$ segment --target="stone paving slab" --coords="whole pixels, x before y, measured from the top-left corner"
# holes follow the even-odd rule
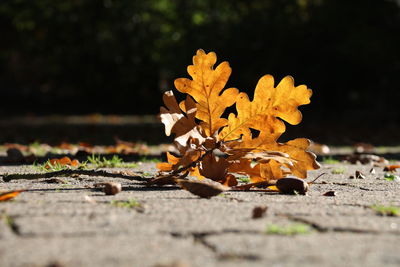
[[[0,190],[27,189],[12,201],[0,202],[3,219],[0,223],[0,266],[225,266],[400,266],[400,217],[379,216],[369,206],[376,204],[400,206],[400,183],[384,180],[382,168],[376,168],[376,174],[369,174],[370,166],[341,165],[325,165],[320,170],[310,173],[309,181],[321,173],[328,173],[311,186],[310,192],[306,196],[296,195],[292,196],[261,192],[227,192],[211,199],[201,199],[185,191],[174,188],[145,188],[138,182],[115,178],[82,176],[78,178],[60,177],[68,184],[48,184],[43,180],[20,180],[0,183]],[[284,226],[301,222],[306,223],[311,229],[310,233],[292,236],[266,234],[267,226],[272,224]],[[123,184],[123,191],[115,196],[105,196],[102,192],[91,189],[96,182],[117,181]],[[141,204],[141,208],[126,208],[113,206],[111,201],[135,199]],[[27,166],[1,166],[0,174],[33,171]],[[252,209],[257,206],[268,206],[266,216],[259,219],[251,219]],[[147,163],[131,171],[156,172],[154,164]],[[366,175],[366,179],[348,179],[357,169]],[[4,219],[5,215],[12,219],[19,230],[14,232]],[[331,174],[332,170],[339,167],[346,169],[343,174]],[[321,194],[333,189],[338,196],[326,197]]]

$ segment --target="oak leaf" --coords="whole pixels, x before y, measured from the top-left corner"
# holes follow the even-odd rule
[[[238,184],[233,173],[248,175],[253,183],[275,180],[291,175],[303,178],[307,177],[307,171],[319,168],[313,153],[307,151],[311,141],[303,137],[279,144],[278,139],[286,130],[285,122],[294,125],[301,123],[302,116],[297,107],[310,103],[312,91],[304,85],[295,86],[292,76],[287,76],[275,87],[274,78],[270,75],[263,76],[257,84],[252,102],[246,93],[241,93],[235,88],[224,89],[231,73],[231,68],[227,62],[223,62],[214,69],[217,55],[213,52],[207,53],[199,49],[193,59],[193,65],[188,66],[188,72],[192,79],[182,78],[175,80],[175,86],[178,91],[186,94],[186,99],[178,105],[172,91],[165,92],[163,97],[165,106],[160,109],[160,118],[165,127],[166,135],[175,134],[174,143],[180,155],[167,154],[168,163],[162,163],[158,165],[161,172],[169,172],[174,175],[188,173],[201,179],[205,177],[223,184],[232,185]],[[222,117],[226,109],[235,104],[237,112],[229,114],[228,118]]]
[[[239,91],[235,88],[231,88],[223,90],[231,74],[231,69],[228,62],[223,62],[213,69],[213,67],[217,59],[215,52],[206,53],[200,49],[193,58],[193,65],[188,66],[187,70],[192,79],[180,78],[175,80],[175,86],[178,91],[189,94],[196,102],[196,106],[197,110],[195,115],[197,119],[201,120],[200,126],[204,129],[207,136],[213,136],[219,129],[227,124],[227,119],[221,117],[226,108],[234,104]]]

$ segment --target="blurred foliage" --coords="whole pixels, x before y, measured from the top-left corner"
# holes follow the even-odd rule
[[[217,52],[220,60],[229,60],[235,74],[228,84],[246,91],[253,91],[255,83],[261,75],[270,73],[280,80],[285,75],[293,75],[297,84],[305,83],[314,90],[313,112],[306,116],[339,119],[378,116],[393,120],[399,120],[397,103],[399,94],[400,53],[398,47],[400,39],[400,9],[396,1],[375,0],[355,1],[320,0],[219,0],[148,0],[144,1],[116,0],[93,1],[89,0],[56,1],[52,0],[2,0],[0,4],[0,96],[5,105],[15,109],[2,114],[31,112],[42,113],[78,113],[83,112],[126,113],[156,113],[161,102],[161,91],[172,88],[174,78],[187,76],[185,69],[196,49],[201,48]]]

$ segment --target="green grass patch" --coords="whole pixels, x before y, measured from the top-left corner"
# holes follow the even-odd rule
[[[115,155],[110,159],[105,158],[107,157],[101,157],[100,155],[96,155],[92,155],[87,157],[87,162],[91,164],[94,168],[135,168],[138,166],[137,163],[132,163],[124,162],[123,159],[116,155]]]
[[[399,179],[399,177],[392,173],[385,173],[384,175],[384,179],[388,181],[394,181]]]
[[[149,177],[150,175],[150,177],[155,175],[151,174],[153,173],[147,172],[146,171],[141,174],[144,176]]]
[[[322,159],[322,163],[327,164],[339,164],[340,162],[339,160],[332,158],[334,157],[328,156],[330,157],[323,157]]]
[[[134,199],[129,199],[131,200],[123,201],[115,200],[111,201],[111,205],[117,207],[127,208],[131,208],[140,207],[141,205],[138,201]]]
[[[370,207],[379,215],[384,216],[399,216],[400,214],[400,207],[393,206],[375,205]]]
[[[138,161],[144,163],[160,163],[161,161],[160,159],[156,158],[151,158],[144,156],[145,157],[141,157]]]
[[[340,167],[339,168],[335,168],[330,172],[333,174],[341,174],[345,173],[346,169],[347,168]]]
[[[291,224],[283,226],[275,224],[271,224],[267,225],[267,228],[265,232],[266,234],[283,235],[289,236],[298,235],[302,235],[311,233],[312,231],[311,227],[309,225],[300,223],[293,223],[295,224]]]
[[[33,167],[37,170],[43,172],[49,172],[60,171],[64,170],[71,169],[71,166],[67,165],[63,165],[57,162],[53,164],[49,161],[51,160],[47,160],[44,164],[33,163]]]

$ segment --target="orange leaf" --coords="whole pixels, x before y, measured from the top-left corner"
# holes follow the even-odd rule
[[[179,92],[186,93],[192,97],[197,102],[196,105],[197,110],[196,114],[196,118],[201,120],[200,126],[201,125],[208,137],[214,135],[219,129],[227,124],[227,120],[221,117],[226,108],[234,104],[239,91],[235,88],[231,88],[223,90],[228,80],[232,70],[231,69],[228,62],[223,62],[214,69],[214,65],[217,59],[216,54],[213,52],[206,54],[203,50],[199,49],[193,59],[193,65],[188,66],[187,70],[192,79],[180,78],[175,80],[175,86]]]
[[[222,183],[224,186],[230,187],[235,186],[238,184],[237,180],[235,176],[231,174],[228,174],[225,179]]]
[[[25,190],[13,190],[15,191],[11,191],[0,193],[0,201],[7,201],[14,198],[15,197]]]
[[[161,171],[171,171],[173,166],[179,162],[179,158],[176,157],[171,154],[172,153],[167,152],[167,163],[159,163],[155,166]]]
[[[79,166],[79,161],[75,159],[73,160],[72,161],[69,157],[65,156],[66,157],[64,157],[60,159],[53,158],[55,159],[49,159],[49,163],[45,165],[45,168],[48,169],[50,169],[52,165],[53,166],[58,164],[62,166],[70,166],[75,167]]]
[[[384,167],[384,171],[389,171],[391,172],[396,171],[397,168],[400,168],[400,165],[389,165]]]
[[[58,163],[62,165],[70,165],[71,163],[71,159],[68,157],[66,156],[58,160]]]
[[[300,123],[302,117],[300,111],[297,109],[299,105],[309,104],[312,91],[304,85],[296,86],[295,88],[293,78],[289,76],[285,77],[275,88],[273,76],[266,75],[261,78],[256,87],[253,101],[250,101],[246,93],[240,93],[236,105],[238,115],[231,113],[228,118],[228,126],[223,129],[220,134],[220,138],[227,141],[241,138],[243,142],[233,143],[233,148],[273,151],[288,154],[290,163],[283,163],[280,157],[268,162],[260,162],[260,177],[265,180],[272,179],[278,179],[289,173],[302,178],[306,177],[307,171],[319,168],[319,165],[316,163],[314,154],[306,151],[310,143],[307,139],[301,138],[290,141],[282,144],[276,141],[286,129],[283,119],[293,125]],[[253,136],[252,130],[256,130],[259,132],[258,136]],[[282,167],[289,168],[290,172],[283,172]]]
[[[76,167],[79,166],[79,161],[76,159],[75,159],[71,161],[70,166]]]

